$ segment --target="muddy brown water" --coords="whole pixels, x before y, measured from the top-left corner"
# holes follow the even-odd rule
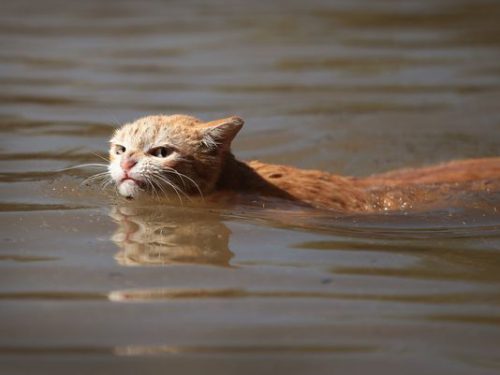
[[[79,185],[93,170],[53,172],[76,164],[100,162],[112,130],[120,124],[150,113],[190,113],[207,120],[237,113],[248,121],[233,147],[239,157],[358,175],[461,158],[500,155],[500,3],[496,1],[387,1],[189,2],[17,1],[2,1],[0,16],[0,226],[0,370],[1,374],[134,373],[317,373],[494,374],[500,371],[500,196],[463,197],[465,208],[453,207],[431,212],[390,214],[361,217],[283,207],[201,207],[121,202],[111,192]]]

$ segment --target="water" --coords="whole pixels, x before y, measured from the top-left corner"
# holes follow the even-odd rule
[[[118,201],[112,194],[79,185],[92,171],[53,172],[80,163],[99,162],[114,127],[150,113],[189,113],[207,120],[237,114],[248,121],[233,146],[238,157],[361,176],[398,167],[423,165],[451,159],[499,155],[500,145],[500,3],[493,1],[367,1],[209,2],[37,2],[4,0],[0,14],[0,219],[1,223],[0,276],[0,370],[4,374],[47,373],[200,373],[386,373],[495,374],[500,370],[500,198],[493,194],[462,208],[398,215],[350,216],[282,207],[181,207],[173,203],[160,207]]]

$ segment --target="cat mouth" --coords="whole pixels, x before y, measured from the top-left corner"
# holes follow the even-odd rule
[[[134,183],[140,187],[142,187],[141,188],[145,186],[145,183],[143,181],[135,179],[129,176],[125,176],[125,177],[121,179],[119,183],[120,185],[125,182],[129,181]]]
[[[127,175],[121,179],[117,185],[118,190],[119,194],[126,198],[130,200],[135,198],[139,195],[141,191],[143,191],[145,186],[145,182],[140,180],[135,179]]]

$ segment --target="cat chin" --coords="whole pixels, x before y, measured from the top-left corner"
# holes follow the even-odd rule
[[[124,180],[118,187],[118,193],[128,199],[134,199],[138,197],[143,191],[138,185],[137,183],[131,180]]]

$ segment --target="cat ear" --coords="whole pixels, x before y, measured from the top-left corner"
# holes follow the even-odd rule
[[[213,121],[204,124],[204,131],[202,143],[209,148],[226,147],[228,148],[233,140],[244,124],[244,120],[238,117],[234,116],[232,117],[226,118]]]

